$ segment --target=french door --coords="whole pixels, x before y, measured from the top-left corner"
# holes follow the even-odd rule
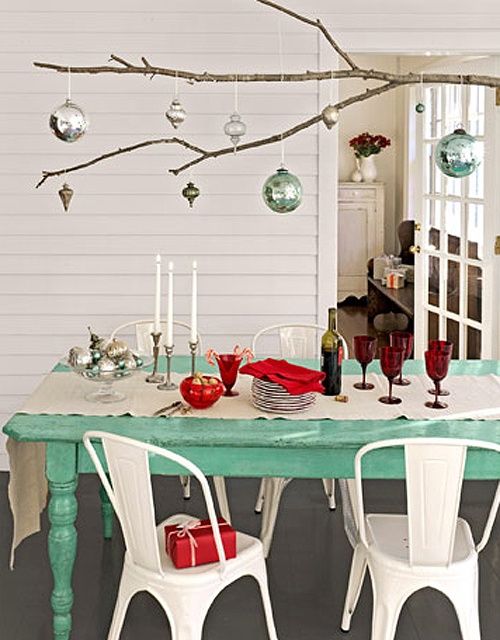
[[[416,223],[415,244],[415,299],[416,355],[421,358],[428,340],[437,338],[451,340],[454,345],[453,358],[475,359],[487,356],[489,340],[485,336],[485,317],[483,301],[486,293],[484,254],[485,244],[485,180],[484,161],[471,176],[461,179],[448,177],[441,173],[434,161],[435,147],[440,138],[461,126],[478,139],[484,149],[486,92],[483,87],[446,85],[426,87],[425,92],[425,113],[413,116],[414,147],[410,141],[410,154],[413,146],[414,162],[412,168],[416,170],[410,190]]]

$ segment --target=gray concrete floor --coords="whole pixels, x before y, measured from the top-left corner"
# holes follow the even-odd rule
[[[365,583],[350,634],[340,633],[339,625],[351,555],[351,550],[343,533],[341,509],[329,513],[319,480],[295,480],[285,491],[268,568],[278,634],[281,640],[328,640],[336,639],[369,640],[372,597],[368,579]],[[72,639],[77,640],[105,640],[113,611],[123,554],[122,537],[118,532],[110,543],[102,540],[97,480],[93,476],[82,476],[79,483],[78,552],[74,575],[75,606]],[[49,602],[51,581],[46,548],[47,523],[44,518],[44,531],[26,541],[18,551],[15,572],[8,571],[8,557],[11,528],[6,492],[8,476],[2,472],[0,479],[0,640],[52,640]],[[228,588],[214,603],[205,624],[204,639],[223,640],[255,640],[267,638],[258,592],[252,580],[245,579]],[[403,609],[396,636],[397,640],[459,640],[460,634],[452,607],[442,595],[429,589],[414,595]],[[497,640],[500,634],[500,526],[497,522],[489,545],[482,555],[480,565],[480,603],[483,640]],[[135,597],[129,609],[121,640],[166,640],[170,637],[168,624],[160,608],[152,598],[144,594]],[[258,533],[261,518],[252,512],[258,485],[256,480],[236,479],[227,481],[235,526],[254,535]],[[177,478],[155,478],[155,491],[158,501],[158,514],[163,517],[178,510],[203,515],[200,491],[194,486],[192,499],[186,503],[182,500]],[[471,522],[475,531],[479,531],[494,490],[493,483],[471,482],[465,486],[462,514]],[[398,511],[404,499],[402,483],[396,482],[370,482],[367,487],[368,505],[371,510]]]

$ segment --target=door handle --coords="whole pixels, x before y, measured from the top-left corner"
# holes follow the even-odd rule
[[[412,245],[409,247],[409,251],[413,254],[417,254],[421,252],[421,247],[418,245]]]
[[[414,230],[417,231],[421,231],[422,225],[421,227],[421,223],[414,223]]]

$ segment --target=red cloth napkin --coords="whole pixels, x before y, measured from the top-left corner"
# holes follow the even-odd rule
[[[325,376],[323,372],[313,370],[300,366],[292,364],[284,360],[280,360],[269,358],[263,360],[249,363],[240,368],[240,373],[251,375],[257,378],[270,381],[281,385],[292,395],[297,395],[312,392],[324,393],[324,388],[321,383]]]

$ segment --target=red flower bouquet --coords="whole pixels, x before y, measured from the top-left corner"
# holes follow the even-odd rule
[[[391,145],[390,139],[380,134],[375,135],[365,132],[353,138],[349,142],[349,144],[354,150],[356,157],[368,157],[372,155],[380,153],[381,150]]]

